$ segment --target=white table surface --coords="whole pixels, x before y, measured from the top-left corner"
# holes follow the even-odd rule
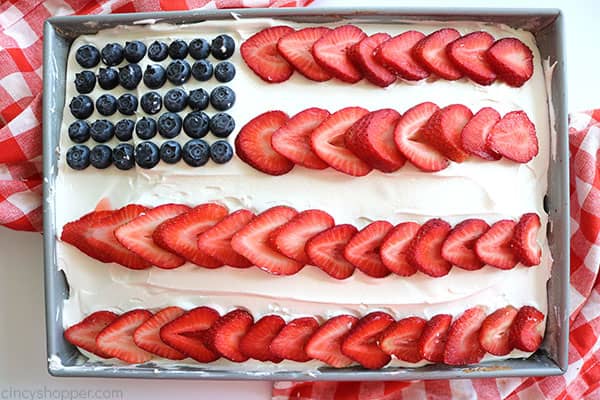
[[[71,378],[54,378],[47,375],[46,364],[43,274],[42,259],[42,239],[39,234],[15,232],[0,227],[0,399],[17,398],[18,391],[39,390],[49,399],[60,398],[59,391],[74,390],[119,390],[123,394],[115,397],[128,400],[141,399],[173,399],[191,395],[195,398],[210,399],[270,399],[270,384],[266,382],[236,382],[97,379]],[[565,15],[567,31],[567,55],[570,111],[575,111],[600,106],[600,97],[596,94],[600,87],[600,76],[597,72],[597,67],[600,63],[600,54],[597,50],[597,41],[600,36],[600,2],[592,0],[580,1],[557,1],[505,0],[495,5],[505,7],[552,7],[561,8]],[[361,4],[388,6],[413,6],[419,3],[423,6],[443,7],[448,3],[444,1],[398,1],[372,0]],[[314,6],[359,6],[362,1],[340,0],[315,0]],[[472,0],[451,2],[454,7],[477,7],[490,2]],[[41,398],[28,396],[23,391],[20,398]]]

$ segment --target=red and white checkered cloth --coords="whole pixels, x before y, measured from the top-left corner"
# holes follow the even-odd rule
[[[276,382],[273,391],[273,399],[310,399],[329,400],[354,399],[358,400],[475,398],[486,399],[600,399],[600,281],[598,277],[600,262],[600,110],[582,113],[572,114],[570,122],[571,182],[571,330],[568,372],[564,376],[543,378],[400,382],[371,382],[338,384],[329,382],[309,383]],[[42,51],[43,23],[46,18],[57,15],[168,10],[180,10],[202,7],[220,8],[306,6],[313,0],[45,0],[0,0],[0,224],[16,230],[41,231],[42,223],[41,175]]]

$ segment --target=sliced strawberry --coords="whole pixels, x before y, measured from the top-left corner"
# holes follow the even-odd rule
[[[486,317],[481,326],[479,334],[479,341],[482,348],[489,353],[494,355],[501,356],[509,354],[514,349],[510,341],[510,329],[517,314],[517,309],[511,306],[507,306],[497,310]]]
[[[270,349],[273,354],[283,359],[301,362],[311,361],[311,357],[307,355],[305,348],[306,344],[312,335],[316,332],[319,327],[319,323],[312,317],[304,317],[292,320],[284,327],[281,330],[271,343]]]
[[[424,139],[446,157],[456,162],[464,162],[469,156],[462,147],[461,132],[473,115],[470,109],[463,105],[459,104],[452,104],[437,111],[430,119],[427,124],[423,129],[422,134]]]
[[[455,226],[447,237],[443,244],[441,252],[442,257],[451,264],[466,270],[477,270],[482,268],[484,264],[477,255],[474,249],[475,243],[483,234],[489,230],[489,225],[484,221],[480,219],[467,219]]]
[[[271,140],[272,148],[281,155],[295,163],[311,169],[323,169],[327,168],[327,164],[320,159],[312,150],[310,145],[311,135],[314,129],[322,123],[331,114],[326,110],[314,107],[300,112],[288,120],[283,126],[273,133]]]
[[[109,311],[98,311],[91,314],[81,321],[65,330],[64,335],[65,339],[72,344],[103,358],[110,358],[111,355],[100,350],[96,343],[96,339],[99,333],[107,326],[117,319],[118,315]]]
[[[245,257],[259,268],[276,275],[291,275],[297,273],[304,265],[289,258],[273,249],[269,243],[269,236],[273,231],[289,221],[297,215],[297,211],[290,207],[284,206],[275,206],[263,212],[257,216],[249,223],[232,236],[231,247],[239,254]]]
[[[414,222],[405,222],[397,225],[386,235],[380,247],[380,256],[382,261],[386,268],[400,276],[411,276],[417,272],[417,268],[408,262],[407,254],[410,243],[415,236],[421,225]]]
[[[152,355],[136,346],[133,339],[133,335],[136,329],[146,321],[152,317],[152,313],[146,310],[140,309],[136,309],[125,313],[118,317],[101,331],[96,338],[96,345],[102,352],[130,364],[140,364],[152,360]]]
[[[537,241],[537,237],[541,224],[539,216],[534,213],[526,213],[521,217],[514,230],[514,235],[511,242],[511,246],[517,255],[522,265],[531,266],[539,265],[541,261],[541,249]]]
[[[352,275],[355,269],[354,265],[344,258],[344,250],[347,244],[358,231],[354,226],[347,224],[337,225],[318,234],[307,241],[305,249],[311,264],[318,267],[331,276],[337,279],[345,279]]]
[[[347,52],[351,46],[365,38],[366,34],[360,29],[352,25],[343,25],[332,30],[324,35],[318,40],[314,44],[311,50],[315,60],[326,72],[343,81],[351,83],[355,83],[362,79],[362,73],[355,67],[347,56]]]
[[[214,361],[218,359],[220,355],[207,346],[208,342],[208,333],[215,321],[219,318],[219,314],[211,308],[207,307],[198,307],[191,310],[167,324],[160,329],[160,337],[165,343],[189,357],[201,363],[206,363]]]
[[[63,231],[63,240],[67,241],[71,237],[79,238],[88,255],[103,262],[114,262],[131,269],[145,269],[151,267],[150,263],[135,253],[120,244],[114,234],[115,230],[119,227],[128,223],[149,209],[139,205],[129,205],[111,212],[105,211],[99,211],[87,217],[81,222],[74,225],[77,231],[73,237],[73,232],[68,231],[72,229],[66,226]],[[79,248],[79,241],[73,244]],[[65,229],[68,235],[64,235]]]
[[[474,307],[467,310],[459,317],[454,321],[449,330],[444,352],[444,363],[450,365],[459,365],[474,364],[480,362],[485,354],[485,350],[481,346],[479,342],[479,332],[482,324],[486,317],[484,309],[480,307]]]
[[[382,87],[387,87],[396,81],[396,76],[383,66],[377,62],[373,54],[376,48],[381,44],[389,40],[392,37],[386,33],[376,33],[376,34],[366,37],[349,48],[348,55],[353,63],[362,73],[367,80],[376,85]]]
[[[172,306],[163,309],[147,320],[137,328],[133,334],[134,343],[140,348],[157,356],[173,360],[180,360],[185,358],[185,355],[164,343],[160,336],[160,331],[162,327],[184,314],[185,310],[181,309],[180,307]]]
[[[413,48],[413,55],[419,64],[429,71],[444,79],[451,80],[455,80],[460,79],[463,75],[461,71],[456,67],[448,57],[446,50],[447,45],[460,37],[460,33],[456,30],[451,28],[443,28],[432,33],[419,41]]]
[[[310,358],[322,361],[333,367],[342,368],[350,366],[353,361],[342,353],[341,346],[344,339],[358,320],[356,317],[349,315],[340,315],[330,319],[317,330],[308,341],[305,347],[305,351]]]
[[[418,345],[419,340],[427,322],[423,319],[418,317],[409,317],[400,320],[392,324],[383,332],[380,340],[379,347],[387,354],[394,355],[400,360],[412,363],[416,363],[422,360]]]
[[[492,129],[487,138],[486,144],[494,151],[507,158],[516,162],[525,163],[533,159],[538,153],[539,149],[535,126],[524,111],[514,111],[506,114]]]
[[[270,83],[277,83],[285,81],[293,74],[294,69],[280,54],[277,49],[277,45],[280,38],[294,31],[295,30],[287,26],[276,26],[274,27],[266,28],[247,39],[240,47],[240,52],[242,57],[250,69],[251,69],[263,80]]]
[[[519,310],[510,329],[510,339],[511,345],[520,350],[528,352],[535,352],[539,347],[543,339],[542,335],[544,330],[544,314],[532,306],[522,306]]]
[[[446,51],[448,57],[454,65],[472,80],[482,85],[490,85],[496,80],[496,74],[488,63],[486,55],[487,50],[491,47],[494,42],[494,37],[487,32],[477,31],[466,35],[448,44]]]
[[[522,86],[533,74],[533,54],[530,48],[516,38],[504,38],[495,42],[488,50],[486,54],[488,61],[497,74],[499,78],[511,86],[516,87]]]
[[[320,82],[330,80],[332,76],[317,64],[311,52],[312,47],[314,43],[327,33],[332,30],[325,27],[309,27],[292,32],[285,35],[280,38],[277,44],[277,49],[280,55],[288,61],[296,70],[309,79]]]
[[[517,257],[510,245],[516,223],[510,220],[500,220],[491,226],[491,228],[478,239],[475,244],[475,250],[479,258],[486,264],[502,269],[511,269],[515,267],[518,261]]]
[[[393,71],[404,79],[414,81],[423,79],[429,77],[429,72],[418,63],[413,56],[412,51],[414,46],[426,36],[422,32],[411,30],[398,35],[391,39],[383,43],[376,49],[374,54],[375,58],[379,63]]]
[[[396,111],[391,109],[381,109],[365,115],[355,123],[346,131],[344,139],[346,147],[356,155],[372,167],[384,172],[394,172],[403,166],[406,160],[403,155],[399,152],[394,142],[394,130],[397,123],[400,118],[400,114]]]
[[[461,140],[462,148],[468,153],[479,157],[485,160],[497,160],[501,158],[499,154],[490,149],[487,143],[487,138],[492,129],[501,119],[500,114],[492,108],[488,107],[484,107],[475,114],[464,127],[461,134]]]
[[[160,268],[169,269],[177,268],[185,263],[185,259],[162,248],[155,244],[152,238],[154,230],[163,222],[174,217],[190,210],[190,207],[179,204],[165,204],[148,210],[128,223],[117,228],[114,233],[118,241],[124,246],[152,264]]]
[[[307,241],[314,236],[327,229],[333,227],[335,223],[332,217],[324,211],[316,210],[306,210],[297,215],[284,225],[277,229],[271,236],[271,241],[276,249],[282,254],[303,264],[309,264],[310,260],[305,251],[305,246]]]
[[[383,263],[379,254],[379,250],[385,237],[393,228],[392,224],[386,221],[375,221],[368,225],[352,237],[344,249],[344,257],[357,268],[367,275],[378,278],[384,277],[390,274],[390,270],[387,269]]]
[[[97,259],[99,261],[106,263],[111,262],[109,254],[99,253],[96,248],[89,243],[88,238],[94,236],[94,232],[90,230],[90,226],[92,223],[96,223],[102,219],[112,216],[117,211],[107,210],[101,210],[99,211],[93,211],[83,216],[77,220],[65,224],[60,239],[64,242],[72,245],[90,257]]]
[[[214,322],[207,334],[206,340],[210,347],[214,349],[224,357],[234,362],[244,362],[249,358],[240,351],[240,342],[252,326],[254,321],[252,315],[246,311],[241,309],[235,309],[222,316]]]
[[[202,251],[225,265],[238,268],[245,268],[249,267],[253,264],[247,259],[233,250],[231,244],[231,240],[234,234],[247,225],[256,216],[250,211],[243,208],[232,213],[210,228],[198,236],[197,244],[200,251]]]
[[[419,352],[422,358],[429,361],[438,363],[443,361],[445,347],[448,333],[452,320],[452,316],[445,314],[437,314],[428,321],[423,330],[418,343]]]
[[[409,262],[413,265],[420,271],[432,277],[440,277],[448,274],[452,265],[442,257],[441,251],[443,243],[449,234],[451,227],[447,222],[440,219],[431,219],[421,226],[414,238],[411,242],[407,253]]]
[[[311,148],[316,155],[330,166],[339,171],[352,176],[363,176],[369,173],[372,169],[368,164],[363,161],[346,148],[344,141],[344,136],[347,130],[358,120],[369,112],[361,107],[346,107],[332,114],[316,128],[313,131],[311,135]]]
[[[156,244],[162,248],[177,254],[189,261],[199,266],[207,268],[216,268],[222,266],[223,264],[198,248],[197,244],[198,236],[213,226],[227,216],[228,212],[227,208],[221,205],[214,203],[208,203],[196,207],[187,212],[183,213],[160,224],[155,230],[153,234],[153,239]]]
[[[254,168],[267,174],[276,176],[285,174],[292,170],[294,163],[281,155],[271,147],[271,140],[273,133],[283,126],[288,119],[287,115],[281,111],[268,111],[256,117],[247,123],[240,131],[236,137],[235,144],[236,154],[240,159]]]
[[[449,166],[449,161],[434,148],[425,142],[423,140],[421,133],[422,129],[433,115],[439,110],[438,106],[430,102],[426,102],[417,105],[406,111],[397,124],[394,131],[394,141],[397,147],[400,151],[413,165],[422,170],[428,172],[433,172],[442,170]]]
[[[266,315],[256,322],[241,339],[239,343],[239,351],[247,357],[262,361],[270,361],[278,364],[282,359],[274,355],[270,349],[270,345],[274,338],[278,335],[282,328],[286,325],[284,320],[279,315]]]
[[[378,345],[381,335],[394,321],[392,317],[388,314],[383,312],[373,312],[368,314],[358,321],[350,331],[342,343],[342,353],[360,364],[365,368],[372,369],[380,369],[391,361],[391,357],[380,349]]]

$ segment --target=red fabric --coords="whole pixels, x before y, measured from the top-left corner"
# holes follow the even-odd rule
[[[569,368],[564,376],[536,378],[486,379],[442,381],[385,382],[377,383],[371,382],[351,383],[352,393],[348,393],[347,383],[326,382],[312,383],[276,382],[273,389],[273,400],[338,400],[431,399],[474,398],[490,400],[573,399],[600,399],[600,281],[598,277],[600,265],[600,110],[571,114],[569,133],[570,152],[571,250],[570,333]]]
[[[52,16],[75,14],[100,14],[151,11],[164,11],[183,10],[203,7],[212,8],[275,7],[306,6],[314,0],[50,0],[0,0],[0,78],[0,224],[16,230],[42,231],[42,165],[41,161],[42,147],[41,119],[42,115],[42,78],[43,24],[46,19]]]

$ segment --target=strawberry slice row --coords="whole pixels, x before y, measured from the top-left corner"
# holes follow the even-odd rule
[[[173,360],[191,359],[204,364],[223,358],[239,363],[252,359],[277,363],[286,360],[301,362],[317,360],[336,368],[348,367],[357,363],[368,369],[381,369],[394,358],[409,363],[442,363],[450,365],[463,365],[480,363],[486,353],[497,356],[505,356],[515,349],[532,353],[540,347],[543,337],[545,316],[534,307],[526,305],[519,309],[508,305],[487,315],[484,307],[478,306],[468,309],[455,319],[450,314],[438,314],[427,320],[413,315],[397,320],[385,312],[372,312],[360,318],[347,314],[335,316],[321,323],[319,318],[311,316],[292,319],[287,323],[281,316],[272,314],[266,315],[257,320],[247,310],[236,308],[223,315],[209,307],[201,306],[187,311],[175,306],[164,308],[153,314],[150,310],[137,309],[118,315],[108,311],[98,311],[65,330],[64,336],[71,344],[105,359],[116,358],[128,364],[142,364],[158,357]]]
[[[453,227],[441,219],[432,219],[421,225],[414,222],[403,222],[395,226],[386,221],[375,221],[360,230],[349,224],[336,225],[334,219],[326,211],[312,209],[300,212],[288,206],[275,206],[257,215],[249,210],[241,209],[231,213],[226,207],[216,203],[206,203],[193,208],[178,204],[165,204],[153,208],[131,205],[112,211],[95,211],[65,225],[61,239],[101,262],[115,262],[132,269],[144,269],[153,266],[164,269],[181,267],[186,261],[205,268],[218,268],[225,265],[237,268],[257,267],[273,275],[293,275],[309,264],[319,268],[335,279],[345,279],[353,275],[356,269],[371,277],[382,278],[394,273],[401,276],[410,276],[419,271],[432,277],[446,276],[453,266],[468,270],[479,270],[486,264],[501,269],[513,269],[519,262],[526,266],[538,265],[541,261],[541,249],[536,239],[541,226],[540,217],[534,213],[524,214],[519,221],[501,220],[490,226],[481,219],[468,219]]]
[[[538,154],[539,148],[535,127],[524,111],[512,111],[501,117],[496,110],[486,106],[474,114],[469,108],[461,104],[452,104],[442,108],[431,102],[425,102],[412,107],[402,115],[392,109],[382,109],[370,112],[360,107],[347,107],[333,113],[317,107],[306,109],[291,117],[280,111],[268,111],[251,120],[242,128],[235,141],[236,151],[240,159],[256,169],[270,175],[282,175],[291,171],[296,164],[306,168],[319,170],[329,167],[351,176],[365,176],[375,169],[385,173],[391,173],[403,167],[407,160],[423,172],[435,172],[447,168],[451,162],[462,163],[472,156],[485,160],[498,160],[503,157],[518,163],[527,163]]]
[[[523,42],[515,38],[504,38],[497,40],[487,32],[477,31],[462,35],[454,28],[442,28],[428,35],[412,30],[393,37],[386,33],[377,33],[370,36],[354,25],[344,25],[333,29],[325,27],[312,27],[296,30],[286,26],[276,26],[263,29],[246,40],[241,47],[241,54],[248,67],[267,83],[280,83],[290,78],[295,70],[310,80],[322,82],[334,77],[344,82],[355,83],[364,78],[378,87],[387,87],[399,79],[418,81],[434,75],[441,79],[456,80],[465,76],[481,85],[490,85],[498,79],[513,87],[520,87],[533,76],[533,52]]]

